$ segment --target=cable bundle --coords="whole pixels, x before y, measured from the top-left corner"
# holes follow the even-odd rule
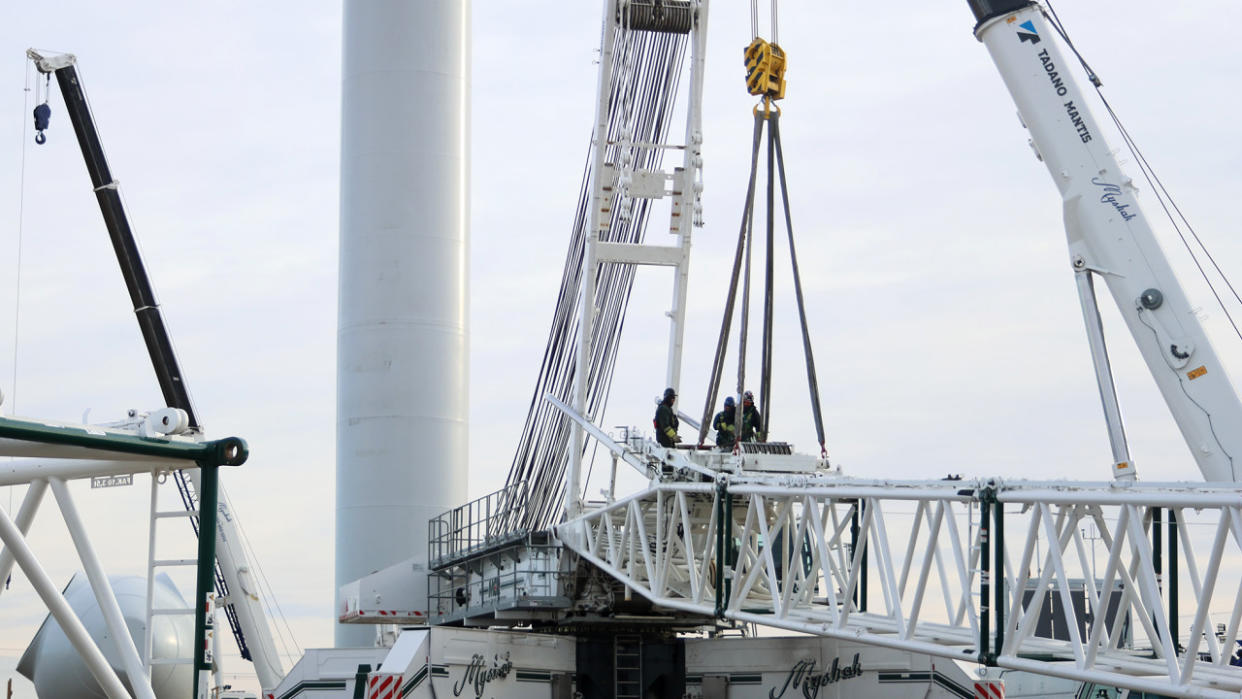
[[[504,526],[513,529],[541,530],[552,526],[560,516],[565,485],[564,477],[569,458],[570,420],[542,398],[549,393],[572,405],[577,357],[583,263],[595,183],[591,179],[591,158],[588,154],[551,330],[525,422],[506,485],[527,481],[530,499]],[[610,38],[617,50],[610,74],[605,164],[622,164],[627,154],[634,169],[659,169],[663,150],[635,144],[662,144],[673,116],[676,94],[687,45],[687,35],[634,31],[618,27]],[[586,396],[587,415],[600,416],[606,406],[626,311],[634,279],[633,264],[600,264],[597,270],[596,303],[598,311],[592,333]],[[651,202],[646,199],[623,198],[611,207],[611,220],[601,220],[600,241],[642,243]]]

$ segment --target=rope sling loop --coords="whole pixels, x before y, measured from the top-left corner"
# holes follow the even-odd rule
[[[781,109],[774,103],[785,96],[786,53],[774,42],[769,42],[758,36],[757,0],[751,0],[753,40],[744,50],[747,93],[761,97],[761,102],[752,109],[754,125],[748,184],[721,329],[718,337],[698,439],[699,446],[705,443],[713,411],[719,394],[731,325],[737,302],[739,279],[742,287],[738,354],[737,393],[739,401],[746,391],[746,359],[749,330],[750,268],[754,239],[755,193],[760,149],[766,124],[767,174],[764,279],[760,385],[760,425],[753,426],[758,439],[765,440],[771,424],[773,352],[775,230],[776,191],[778,178],[792,270],[792,278],[797,304],[812,412],[822,457],[827,458],[826,440],[817,378],[796,251],[779,123]],[[740,404],[736,414],[734,453],[739,453],[745,412]],[[773,37],[776,31],[776,3],[772,1]]]

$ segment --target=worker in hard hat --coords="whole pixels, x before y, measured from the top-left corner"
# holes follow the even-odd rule
[[[748,442],[755,441],[762,442],[766,441],[766,436],[763,431],[763,424],[761,416],[755,405],[753,392],[746,390],[743,396],[741,431],[739,437],[740,442]]]
[[[673,407],[676,397],[676,391],[670,387],[665,390],[662,400],[659,404],[653,421],[656,433],[656,437],[659,444],[665,447],[674,447],[680,440],[677,432],[679,421]]]
[[[714,416],[712,426],[716,433],[716,445],[723,450],[731,450],[736,442],[736,416],[735,401],[733,396],[727,396],[724,401],[724,408]]]

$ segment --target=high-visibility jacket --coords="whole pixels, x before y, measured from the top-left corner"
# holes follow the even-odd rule
[[[759,441],[761,442],[765,440],[765,436],[762,432],[762,420],[759,412],[753,404],[743,407],[742,422],[742,430],[740,436],[740,441],[744,442]]]
[[[726,409],[716,414],[713,420],[712,426],[716,433],[716,445],[721,448],[728,449],[732,448],[736,440],[736,413],[735,409]]]
[[[655,428],[657,440],[663,447],[674,447],[678,441],[678,434],[679,420],[670,404],[662,402],[657,408],[653,423]]]

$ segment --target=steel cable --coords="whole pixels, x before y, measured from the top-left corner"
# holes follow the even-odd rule
[[[1164,212],[1235,333],[1242,340],[1242,332],[1211,279],[1187,237],[1188,232],[1237,302],[1242,304],[1242,297],[1190,223],[1123,124],[1102,91],[1102,82],[1071,40],[1050,2],[1048,6],[1052,14],[1042,13],[1078,60],[1088,76],[1107,112],[1127,147],[1131,151],[1140,170]]]
[[[568,462],[571,422],[542,398],[549,393],[571,403],[575,379],[583,264],[595,182],[591,178],[591,158],[588,154],[582,178],[572,232],[548,339],[526,418],[506,484],[527,483],[529,496],[525,506],[509,515],[505,524],[511,529],[537,530],[549,527],[558,519],[564,495],[564,473]],[[617,29],[612,38],[618,54],[611,67],[604,162],[620,165],[627,149],[633,159],[632,169],[658,169],[663,150],[632,145],[662,142],[670,123],[687,42],[684,36]],[[606,407],[635,272],[632,265],[600,264],[593,294],[598,311],[590,333],[592,350],[586,365],[587,415],[598,418]],[[649,200],[628,198],[612,208],[608,221],[601,221],[600,241],[641,243],[651,206]]]

